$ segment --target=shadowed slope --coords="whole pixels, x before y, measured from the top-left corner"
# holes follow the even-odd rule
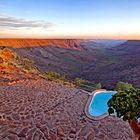
[[[114,86],[117,82],[121,81],[128,82],[134,84],[134,86],[139,87],[140,87],[140,64],[140,41],[136,41],[135,40],[131,41],[128,41],[124,43],[119,46],[113,47],[115,48],[110,48],[105,50],[104,55],[101,56],[103,57],[96,62],[98,63],[92,63],[87,67],[85,67],[82,71],[79,76],[80,76],[94,82],[100,82],[105,86],[109,88]]]

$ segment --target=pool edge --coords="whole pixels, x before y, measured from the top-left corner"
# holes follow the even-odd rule
[[[91,93],[93,94],[90,94],[89,98],[85,106],[85,107],[84,111],[87,117],[96,121],[100,120],[108,116],[110,115],[107,113],[106,113],[98,117],[93,117],[93,116],[89,114],[88,109],[93,98],[98,92],[102,92],[107,91],[106,89],[102,89],[100,90],[96,90]],[[109,92],[111,92],[110,90]]]

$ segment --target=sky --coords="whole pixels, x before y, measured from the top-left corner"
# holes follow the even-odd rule
[[[80,38],[101,39],[140,39],[140,0],[0,0],[0,38]]]

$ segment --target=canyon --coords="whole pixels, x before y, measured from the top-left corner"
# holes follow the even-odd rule
[[[122,81],[130,83],[137,87],[140,87],[140,63],[139,65],[140,59],[140,41],[138,40],[119,41],[115,41],[115,45],[106,45],[103,41],[91,40],[67,39],[0,39],[0,48],[8,48],[15,52],[22,58],[27,58],[33,61],[35,66],[41,71],[44,72],[51,71],[55,71],[64,75],[69,79],[72,80],[78,77],[84,79],[93,83],[93,84],[100,83],[106,88],[113,88],[117,82]]]

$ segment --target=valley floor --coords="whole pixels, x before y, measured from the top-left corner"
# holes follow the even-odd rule
[[[117,118],[109,116],[99,121],[95,121],[88,118],[85,114],[84,109],[87,102],[89,96],[86,92],[73,88],[69,88],[63,85],[56,83],[43,80],[26,80],[15,83],[15,85],[5,86],[0,86],[0,140],[45,140],[106,140],[133,140],[133,135],[132,131],[127,123]]]

